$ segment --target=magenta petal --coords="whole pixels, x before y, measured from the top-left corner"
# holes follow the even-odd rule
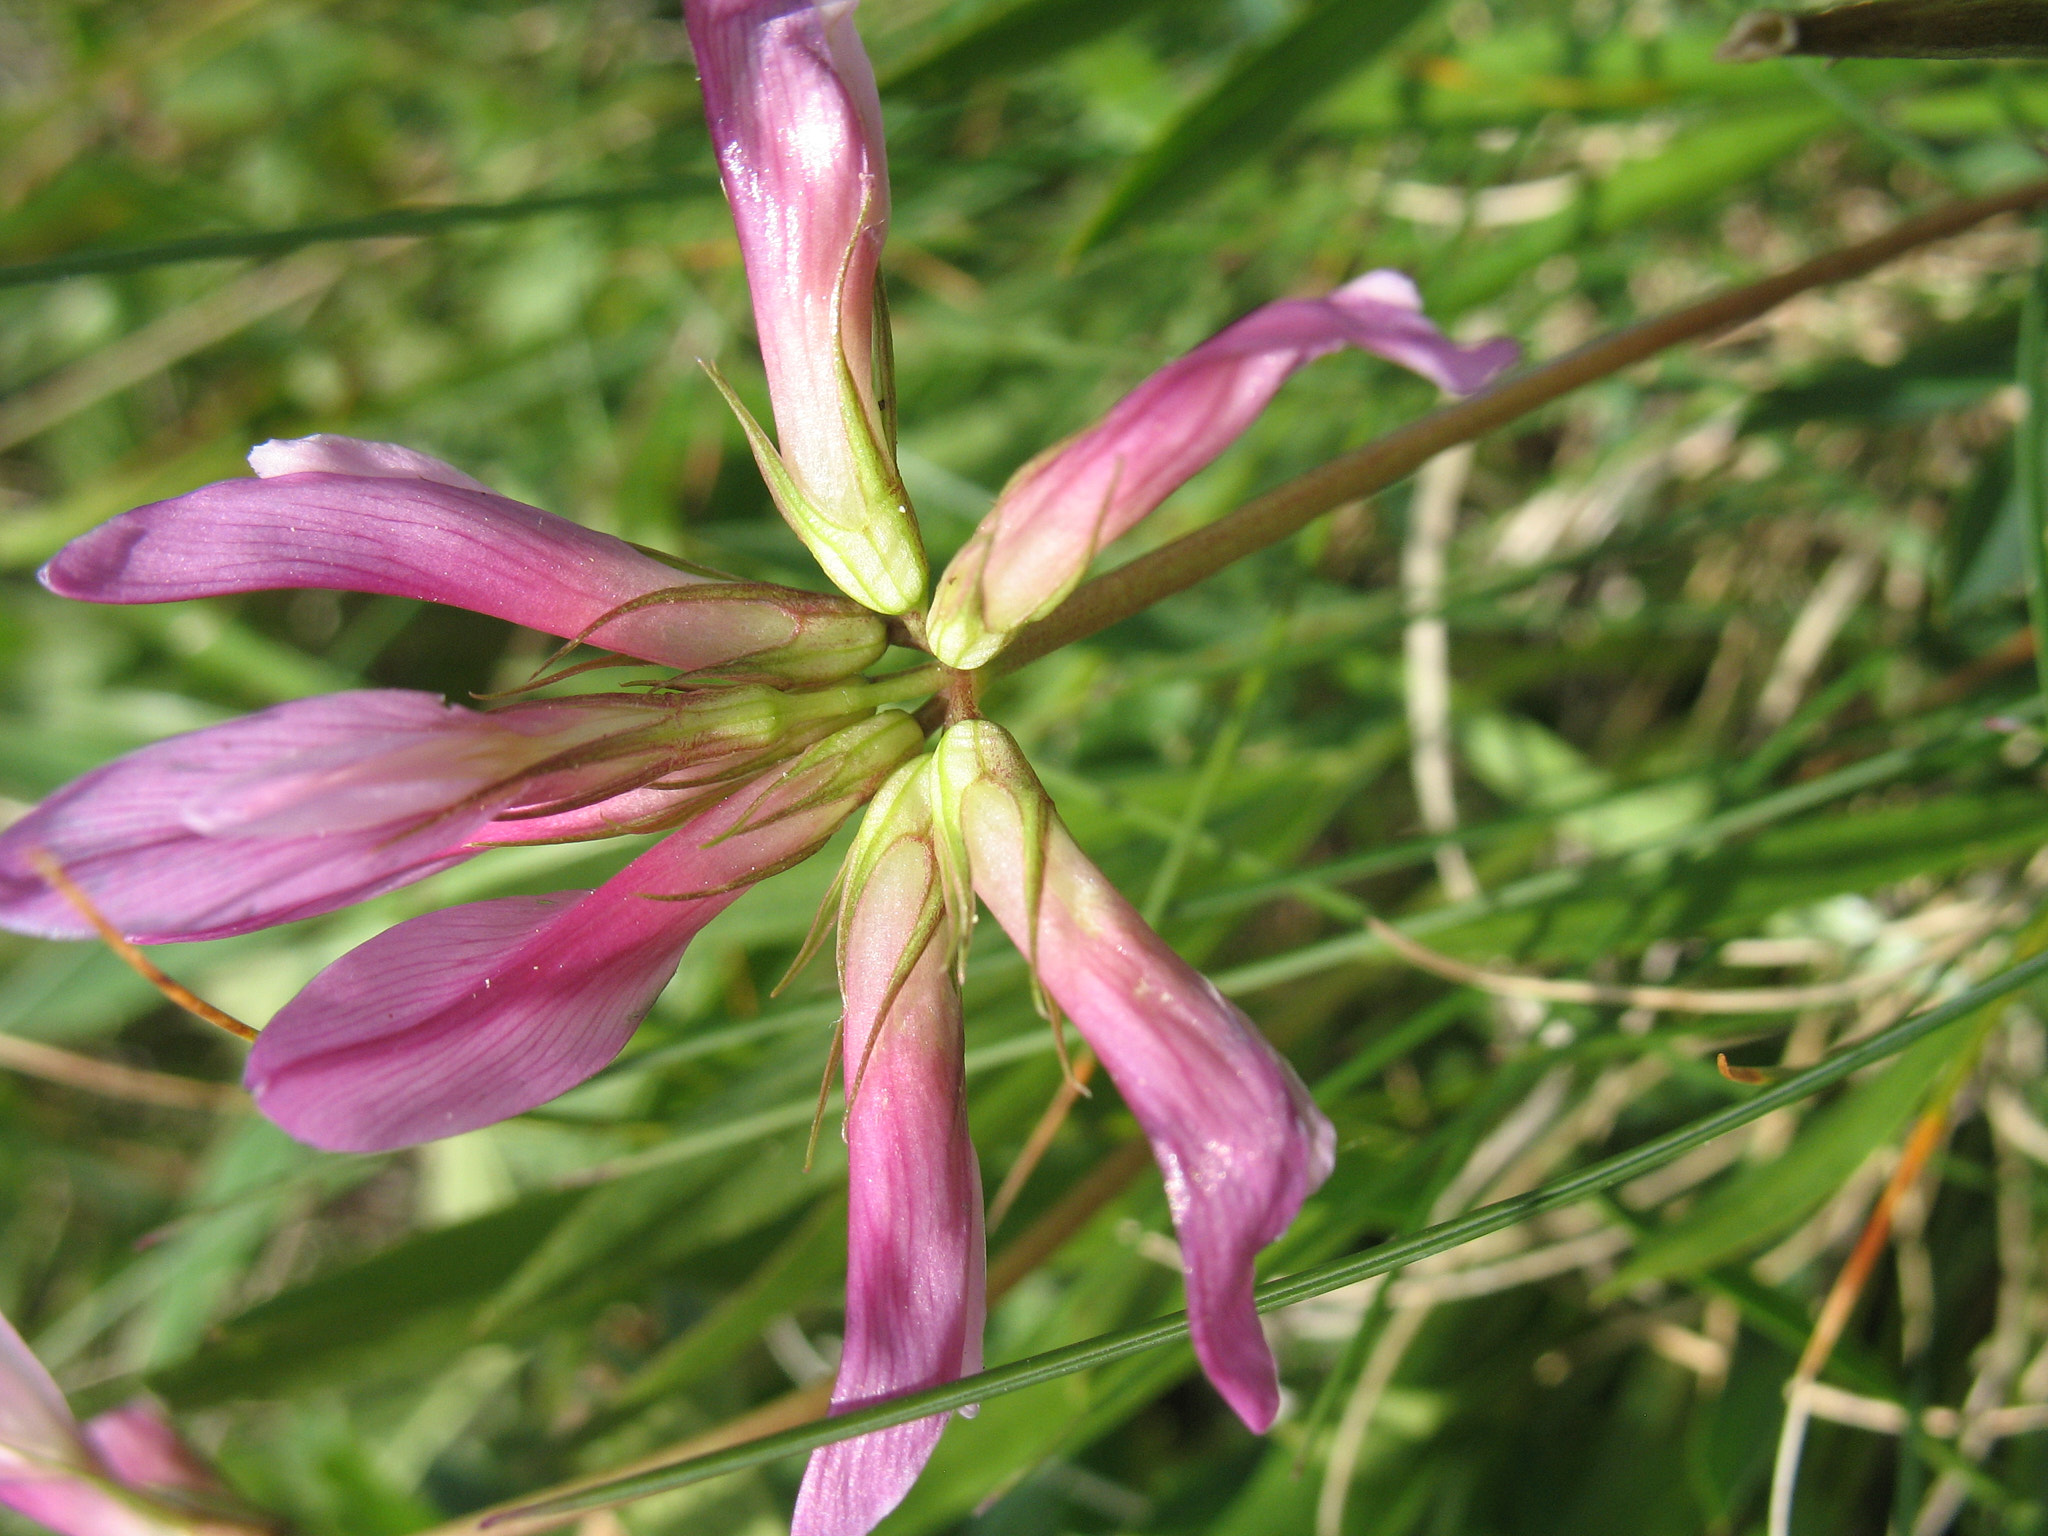
[[[66,545],[41,571],[43,584],[63,596],[109,603],[146,603],[277,588],[327,588],[404,596],[461,606],[566,638],[580,636],[621,605],[656,592],[713,585],[646,556],[619,540],[493,493],[426,478],[315,472],[223,481],[122,514]],[[588,635],[599,646],[686,671],[720,666],[791,643],[800,624],[775,601],[659,604],[614,618]]]
[[[1413,283],[1399,273],[1376,270],[1322,298],[1287,299],[1263,306],[1152,375],[1119,401],[1099,423],[1036,458],[1017,472],[975,534],[941,579],[928,625],[936,653],[952,666],[980,666],[998,651],[1009,632],[1047,612],[1078,584],[1097,552],[1128,531],[1245,432],[1295,370],[1347,344],[1376,352],[1457,393],[1479,388],[1519,355],[1513,343],[1502,340],[1468,348],[1453,344],[1423,315]]]
[[[901,843],[884,858],[853,907],[844,953],[845,1071],[849,1094],[849,1251],[845,1342],[832,1401],[836,1413],[957,1379],[979,1368],[986,1292],[981,1187],[977,1162],[967,1131],[960,999],[946,965],[943,941],[930,942],[893,999],[889,998],[922,902],[936,891],[927,849]],[[797,1503],[791,1536],[863,1536],[904,1498],[935,1448],[947,1418],[941,1414],[822,1447],[811,1456]]]
[[[332,1151],[379,1151],[456,1134],[529,1110],[593,1075],[615,1056],[667,980],[689,939],[731,896],[712,904],[640,902],[630,908],[614,894],[569,893],[514,897],[444,909],[395,926],[331,964],[275,1016],[250,1051],[245,1079],[261,1110],[296,1138]]]
[[[766,774],[651,848],[594,892],[508,898],[452,908],[401,923],[329,965],[271,1020],[249,1052],[245,1079],[261,1110],[298,1139],[329,1150],[388,1150],[477,1128],[528,1110],[585,1080],[613,1059],[672,974],[688,941],[750,883],[815,849],[898,761],[919,732],[903,715],[850,727],[783,775]],[[838,743],[852,736],[865,743],[850,753]]]
[[[491,753],[522,746],[517,733],[488,716],[448,706],[432,694],[374,689],[297,701],[150,745],[73,781],[0,833],[0,927],[52,938],[90,938],[92,930],[33,866],[36,850],[53,858],[123,932],[142,941],[175,941],[226,936],[325,912],[414,881],[470,856],[462,841],[512,795],[421,820],[421,809],[489,783]],[[297,827],[281,798],[289,793],[317,810],[322,786],[338,790],[342,826],[329,831],[313,816]],[[254,828],[287,828],[267,835],[237,835],[230,790],[240,794]],[[379,787],[393,798],[390,816],[372,810]],[[379,758],[405,767],[376,779]]]
[[[1193,1344],[1206,1374],[1240,1417],[1255,1431],[1270,1427],[1280,1405],[1276,1370],[1253,1304],[1254,1260],[1263,1246],[1279,1237],[1333,1165],[1334,1133],[1293,1072],[1245,1015],[1173,952],[1082,853],[1055,817],[1046,826],[1035,936],[1029,918],[1027,831],[1013,787],[984,780],[965,788],[961,808],[976,890],[1020,948],[1033,953],[1039,979],[1096,1053],[1145,1132],[1160,1166],[1182,1250]],[[1001,734],[985,723],[975,727],[988,739]]]

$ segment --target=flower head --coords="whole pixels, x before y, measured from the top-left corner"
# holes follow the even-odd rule
[[[1263,1431],[1279,1410],[1278,1377],[1254,1310],[1254,1263],[1331,1171],[1332,1128],[1251,1021],[1167,946],[1076,846],[1013,739],[949,693],[945,734],[928,754],[916,719],[886,706],[938,691],[938,666],[867,680],[891,633],[876,615],[913,615],[926,590],[925,554],[895,466],[888,336],[877,272],[889,200],[875,81],[852,25],[853,0],[684,0],[710,121],[747,268],[778,438],[739,412],[775,501],[846,598],[719,578],[503,497],[449,465],[396,445],[320,436],[260,445],[255,474],[130,511],[65,546],[41,574],[53,592],[97,602],[152,602],[288,587],[336,588],[453,603],[673,673],[620,690],[468,710],[423,693],[374,689],[294,702],[146,747],[63,788],[0,835],[0,928],[77,938],[99,917],[143,942],[219,937],[326,912],[421,878],[497,845],[664,833],[596,889],[501,898],[433,911],[393,927],[330,964],[270,1021],[250,1050],[245,1080],[263,1112],[313,1146],[361,1152],[403,1147],[519,1115],[593,1076],[619,1053],[697,933],[752,884],[811,855],[864,803],[837,910],[850,1190],[845,1346],[831,1406],[842,1412],[978,1370],[986,1300],[981,1179],[967,1130],[960,969],[977,896],[1029,960],[1046,1011],[1074,1021],[1136,1117],[1160,1166],[1180,1243],[1196,1357],[1243,1422]],[[1373,350],[1456,392],[1478,388],[1513,358],[1508,343],[1459,348],[1428,323],[1406,278],[1375,271],[1326,296],[1268,304],[1154,374],[1091,428],[1024,465],[942,580],[922,632],[949,667],[977,668],[1075,588],[1091,561],[1241,434],[1297,368],[1346,344]],[[201,1536],[174,1494],[198,1486],[147,1413],[77,1427],[40,1366],[0,1323],[0,1500],[75,1536]],[[901,1501],[939,1442],[939,1415],[826,1446],[810,1460],[797,1506],[794,1536],[862,1536]]]
[[[999,652],[1012,631],[1048,613],[1077,586],[1097,552],[1129,530],[1246,430],[1294,371],[1347,344],[1387,357],[1455,393],[1480,388],[1518,355],[1514,344],[1502,340],[1468,348],[1454,345],[1426,319],[1414,283],[1397,272],[1369,272],[1322,298],[1278,300],[1255,311],[1157,372],[1118,402],[1096,425],[1041,454],[1018,471],[940,581],[927,626],[934,654],[959,669],[981,666]]]
[[[888,218],[888,191],[878,99],[872,70],[853,25],[854,0],[686,0],[684,8],[724,182],[738,228],[779,440],[774,446],[742,408],[739,414],[780,509],[839,587],[880,613],[906,613],[922,602],[926,571],[922,545],[894,466],[885,323],[878,324],[878,261]]]

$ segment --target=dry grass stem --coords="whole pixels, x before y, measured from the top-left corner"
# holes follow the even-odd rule
[[[1707,989],[1618,984],[1536,977],[1485,969],[1434,950],[1374,916],[1366,917],[1366,927],[1401,958],[1444,979],[1504,997],[1597,1006],[1639,1007],[1659,1011],[1705,1015],[1741,1015],[1837,1006],[1864,998],[1911,978],[1962,953],[1982,935],[1972,932],[1931,949],[1913,962],[1841,981],[1794,987]]]
[[[42,850],[30,849],[26,856],[32,866],[95,930],[108,948],[180,1009],[244,1041],[256,1040],[258,1031],[212,1005],[162,971],[113,926],[55,860]]]
[[[213,1113],[238,1111],[249,1107],[248,1095],[235,1085],[208,1082],[101,1060],[39,1042],[0,1032],[0,1067],[43,1080],[108,1098],[163,1107]]]

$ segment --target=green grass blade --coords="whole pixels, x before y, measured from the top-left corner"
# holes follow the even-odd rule
[[[501,202],[396,209],[355,218],[276,229],[193,237],[132,247],[82,251],[39,261],[0,266],[0,288],[39,284],[84,275],[109,275],[195,261],[280,255],[317,243],[436,234],[463,227],[517,222],[546,215],[687,200],[714,191],[716,182],[705,175],[626,187],[532,197]]]
[[[1208,187],[1245,161],[1270,147],[1279,134],[1327,91],[1373,59],[1427,9],[1431,0],[1385,0],[1363,7],[1355,0],[1316,0],[1293,24],[1251,53],[1175,120],[1125,175],[1074,243],[1075,254],[1089,250],[1141,219],[1154,217]]]

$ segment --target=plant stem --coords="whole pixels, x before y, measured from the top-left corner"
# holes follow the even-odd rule
[[[1209,524],[1086,583],[1052,614],[1023,630],[991,667],[1007,672],[1111,626],[1257,552],[1292,536],[1344,502],[1372,495],[1407,477],[1440,452],[1482,436],[1585,386],[1683,343],[1696,341],[1756,318],[1799,293],[1866,274],[1910,250],[1960,233],[1998,215],[2048,205],[2048,179],[1979,198],[1954,201],[1907,220],[1879,236],[1834,251],[1765,278],[1604,336],[1541,366],[1511,376],[1482,392],[1448,405],[1265,493]]]

